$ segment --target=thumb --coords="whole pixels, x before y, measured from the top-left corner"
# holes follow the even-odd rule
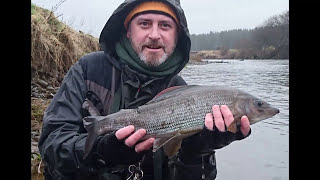
[[[241,119],[241,124],[240,129],[244,137],[245,135],[245,138],[248,134],[250,130],[250,124],[249,120],[247,116],[242,116]]]

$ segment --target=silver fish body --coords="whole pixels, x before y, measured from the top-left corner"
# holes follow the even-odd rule
[[[99,135],[114,131],[129,125],[134,125],[136,130],[143,128],[148,133],[143,139],[153,137],[156,139],[152,148],[156,150],[163,146],[167,155],[172,156],[180,147],[182,139],[192,135],[202,130],[204,126],[204,121],[206,113],[212,113],[212,105],[227,105],[235,117],[234,126],[239,125],[241,116],[245,115],[249,118],[250,124],[252,124],[271,117],[280,112],[277,108],[273,108],[270,104],[251,95],[241,90],[228,86],[209,86],[188,85],[184,86],[174,87],[160,93],[153,99],[147,103],[135,109],[125,109],[106,116],[88,116],[83,119],[84,124],[88,132],[88,135],[85,150],[86,156],[91,149],[94,141]]]

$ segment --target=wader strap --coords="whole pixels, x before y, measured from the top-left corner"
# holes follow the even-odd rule
[[[156,152],[153,153],[153,159],[154,175],[154,180],[162,180],[162,172],[163,156],[163,148],[158,149]]]
[[[114,66],[113,65],[112,72],[112,78],[111,93],[111,97],[112,101],[108,114],[114,113],[118,111],[119,111],[120,107],[121,95],[121,86],[118,88],[116,92],[115,91],[116,78],[118,75],[116,70]]]

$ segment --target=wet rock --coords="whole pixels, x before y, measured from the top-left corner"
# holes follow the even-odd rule
[[[49,92],[46,96],[46,98],[49,98],[50,99],[54,97],[54,94],[50,93]]]
[[[33,87],[32,90],[32,92],[39,92],[39,88],[37,87]]]
[[[31,98],[32,97],[40,98],[40,94],[36,92],[32,92],[31,94]]]
[[[50,92],[54,92],[55,91],[55,87],[54,89],[50,84],[46,89],[50,91]]]
[[[31,146],[38,146],[38,142],[34,141],[32,141],[31,144]]]
[[[46,81],[39,79],[38,78],[37,83],[43,87],[47,87],[49,85]]]
[[[36,132],[34,131],[32,132],[31,133],[31,138],[33,138],[38,135],[40,135]]]
[[[36,141],[39,141],[40,137],[41,136],[37,135],[34,137],[32,138]]]
[[[38,157],[39,156],[35,153],[32,153],[32,156],[31,154],[32,158],[33,159],[37,159]],[[32,148],[31,151],[32,152]]]
[[[33,145],[31,147],[31,153],[41,154],[39,152],[39,151],[38,147]]]

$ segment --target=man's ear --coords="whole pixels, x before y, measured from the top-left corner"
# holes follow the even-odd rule
[[[130,28],[129,26],[126,34],[126,35],[128,39],[130,38],[131,34]]]

